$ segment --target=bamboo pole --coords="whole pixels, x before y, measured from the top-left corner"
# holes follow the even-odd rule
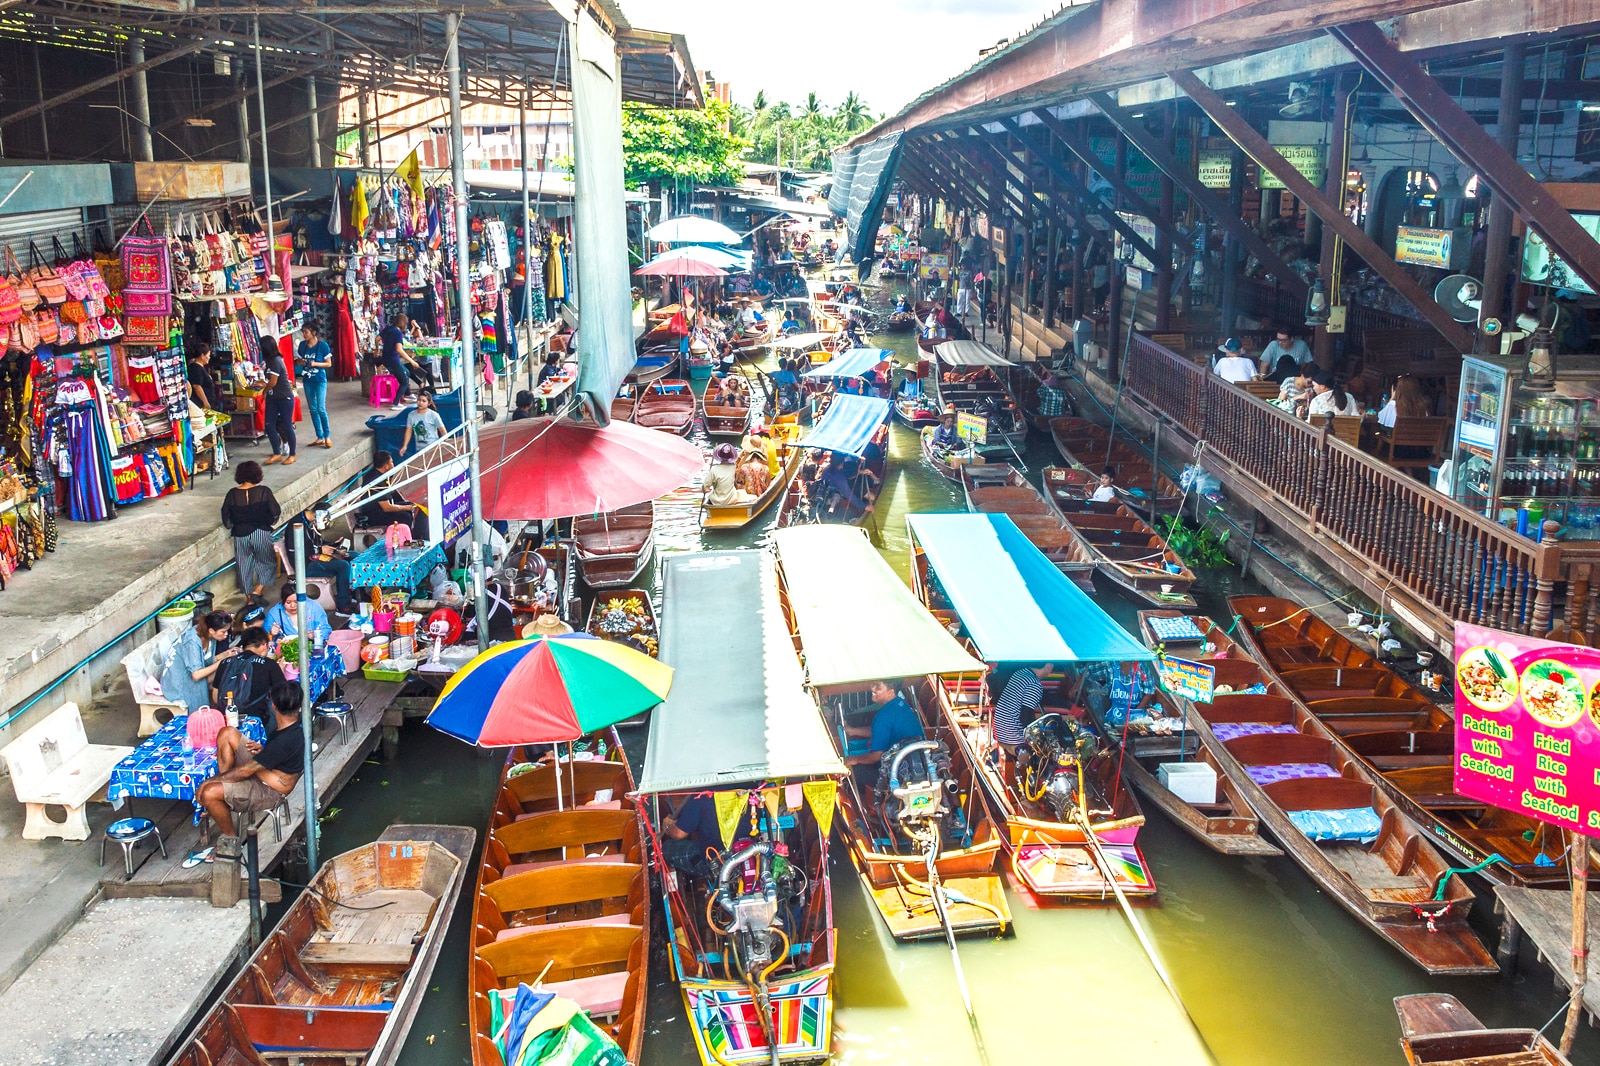
[[[1589,839],[1584,835],[1575,833],[1569,861],[1572,881],[1571,893],[1573,922],[1572,949],[1573,987],[1560,1044],[1561,1053],[1566,1056],[1571,1051],[1584,1009],[1583,1001],[1587,978],[1587,886],[1589,874]]]

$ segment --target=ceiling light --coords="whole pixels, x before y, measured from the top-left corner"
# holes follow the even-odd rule
[[[189,127],[200,128],[210,128],[216,124],[213,119],[201,117],[189,117],[184,120],[184,124]]]

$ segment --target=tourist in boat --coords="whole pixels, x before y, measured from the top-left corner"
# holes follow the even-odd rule
[[[747,448],[739,458],[735,472],[735,486],[753,497],[760,497],[771,484],[772,476],[769,470],[764,451],[754,448]]]
[[[294,582],[287,582],[280,588],[280,602],[267,610],[265,622],[270,637],[281,639],[301,634],[299,609]],[[332,631],[325,609],[312,598],[305,603],[306,630],[319,646],[328,639]]]
[[[1244,354],[1242,342],[1235,338],[1228,338],[1221,347],[1214,368],[1214,373],[1231,383],[1247,382],[1257,379],[1257,364]]]
[[[730,443],[721,443],[713,450],[713,462],[706,474],[703,487],[705,502],[711,507],[730,507],[749,502],[752,497],[738,489],[736,481],[736,465],[739,455],[738,449]]]
[[[1043,663],[1033,667],[1023,666],[1015,669],[1003,686],[995,702],[991,720],[992,741],[1001,752],[1003,759],[1015,764],[1018,749],[1024,741],[1023,729],[1038,711],[1042,703],[1043,695],[1042,680],[1054,670],[1054,663]],[[1002,773],[1010,772],[1003,765]]]
[[[1359,416],[1362,408],[1357,400],[1334,382],[1332,372],[1324,368],[1318,368],[1312,378],[1312,393],[1306,408],[1306,416],[1308,420],[1327,415],[1340,416]]]
[[[1276,330],[1274,340],[1268,343],[1262,352],[1261,363],[1263,370],[1269,367],[1276,367],[1284,355],[1293,359],[1296,365],[1304,365],[1310,363],[1313,357],[1311,350],[1304,340],[1298,338],[1292,339],[1288,329],[1280,328]]]
[[[1097,486],[1089,498],[1091,502],[1102,503],[1111,503],[1116,501],[1118,492],[1115,482],[1115,467],[1107,466],[1102,472]]]
[[[304,738],[301,725],[302,689],[297,685],[281,682],[273,687],[269,697],[276,728],[258,749],[236,729],[226,726],[217,736],[218,774],[202,783],[195,796],[225,837],[236,836],[234,817],[273,810],[294,789],[304,770]],[[238,750],[243,747],[248,757],[238,764]]]
[[[917,712],[899,692],[896,684],[885,679],[872,682],[868,695],[876,709],[869,726],[845,726],[845,734],[849,736],[869,738],[867,751],[844,758],[862,787],[869,788],[876,783],[882,755],[901,743],[924,739],[924,726]]]

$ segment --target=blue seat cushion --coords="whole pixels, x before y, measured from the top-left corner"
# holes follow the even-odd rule
[[[1288,815],[1293,824],[1311,840],[1321,842],[1372,843],[1377,837],[1381,828],[1381,818],[1371,807],[1345,809],[1289,811]]]
[[[123,838],[137,836],[149,832],[155,828],[151,820],[144,818],[131,817],[121,819],[108,825],[105,833],[111,838]]]

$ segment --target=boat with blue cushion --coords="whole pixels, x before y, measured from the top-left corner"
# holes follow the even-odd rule
[[[1430,838],[1409,821],[1377,782],[1375,773],[1339,743],[1331,730],[1301,706],[1252,656],[1209,618],[1191,616],[1217,655],[1239,665],[1218,672],[1217,688],[1209,705],[1172,696],[1217,766],[1289,855],[1325,890],[1351,914],[1431,974],[1476,974],[1496,972],[1496,962],[1466,922],[1475,895]]]

